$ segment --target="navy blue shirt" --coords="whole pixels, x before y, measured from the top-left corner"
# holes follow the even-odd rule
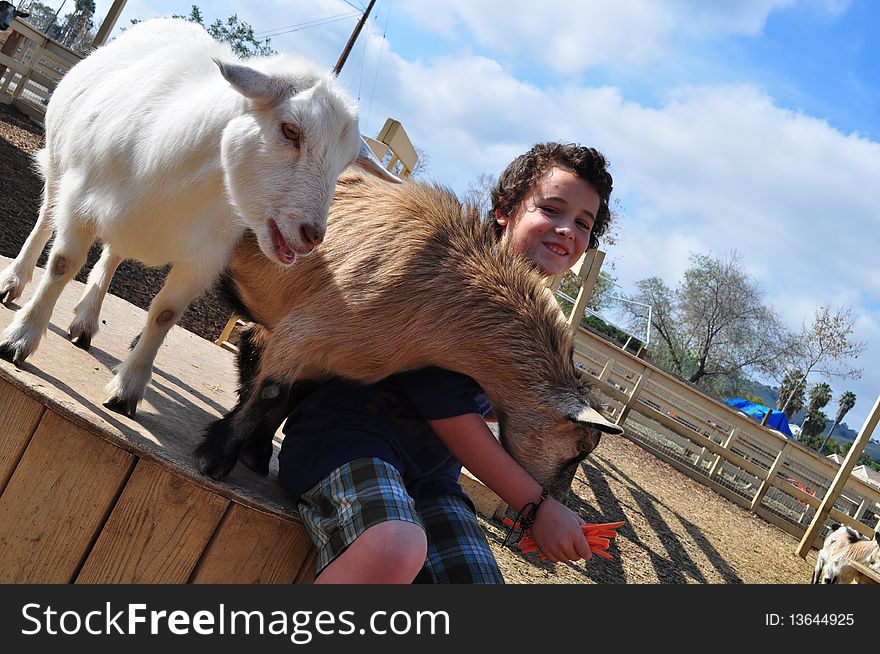
[[[326,382],[294,408],[283,428],[284,438],[279,458],[279,477],[282,485],[296,499],[339,466],[361,458],[377,457],[391,464],[401,473],[409,493],[415,499],[453,493],[467,498],[458,483],[461,465],[432,430],[427,421],[474,413],[485,414],[490,407],[478,385],[469,377],[439,368],[427,368],[392,376],[368,387],[338,377]]]

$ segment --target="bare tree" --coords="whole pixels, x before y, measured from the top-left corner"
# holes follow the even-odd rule
[[[415,164],[410,174],[411,177],[416,178],[424,178],[428,171],[429,171],[431,158],[429,154],[421,148],[416,147],[417,159]]]
[[[813,372],[821,373],[825,377],[838,378],[859,379],[863,371],[848,364],[849,359],[856,359],[866,349],[866,344],[852,340],[855,319],[850,308],[841,308],[832,313],[829,307],[823,306],[818,309],[811,324],[804,323],[801,333],[790,352],[800,370],[804,370],[803,381]],[[788,402],[793,398],[788,397],[781,410],[786,411]]]
[[[773,370],[789,345],[791,336],[773,310],[762,303],[762,294],[757,285],[744,271],[736,252],[718,258],[701,254],[691,254],[689,267],[678,287],[673,292],[657,277],[638,282],[639,293],[632,299],[652,305],[652,357],[677,376],[704,387],[734,389],[744,380],[745,372],[755,372],[765,375]]]

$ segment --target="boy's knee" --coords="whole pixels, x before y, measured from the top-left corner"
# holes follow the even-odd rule
[[[394,571],[403,576],[415,577],[424,565],[427,554],[427,541],[425,532],[420,526],[413,523],[400,520],[390,520],[371,527],[361,536],[362,540],[366,536],[375,557],[377,564]]]

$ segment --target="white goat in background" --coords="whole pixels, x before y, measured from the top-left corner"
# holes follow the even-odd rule
[[[282,55],[238,61],[228,46],[212,39],[202,28],[183,20],[159,19],[138,24],[73,67],[60,82],[47,107],[45,146],[36,157],[46,184],[37,223],[15,261],[0,276],[0,298],[6,305],[21,294],[48,239],[55,232],[46,271],[32,299],[24,305],[0,337],[0,356],[19,365],[37,348],[62,289],[84,264],[91,244],[99,238],[105,247],[68,331],[75,344],[87,348],[98,327],[100,306],[116,268],[124,259],[135,259],[151,266],[174,264],[163,287],[153,300],[141,336],[111,382],[105,407],[132,416],[144,395],[158,348],[189,303],[212,285],[225,266],[233,248],[247,227],[256,234],[261,250],[272,260],[285,267],[317,246],[324,237],[328,208],[338,175],[350,164],[360,163],[378,175],[390,178],[360,137],[354,103],[340,88],[333,77],[305,59]]]
[[[876,534],[874,539],[866,538],[850,527],[835,524],[826,538],[822,549],[818,554],[816,566],[812,578],[812,584],[850,583],[861,574],[849,564],[854,561],[876,569],[880,564],[880,534]]]

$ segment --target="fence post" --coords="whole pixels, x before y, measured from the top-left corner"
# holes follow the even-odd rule
[[[773,480],[784,462],[785,459],[790,451],[792,446],[791,442],[786,442],[779,453],[754,497],[751,504],[750,509],[753,513],[760,503],[772,484]]]
[[[862,498],[861,502],[854,515],[854,519],[860,522],[862,521],[862,519],[867,511],[868,505],[868,498]]]
[[[709,471],[708,478],[711,479],[720,471],[719,467],[724,459],[718,454]],[[730,449],[736,437],[737,430],[735,426],[721,445],[726,450]]]
[[[795,553],[802,558],[806,559],[829,513],[845,484],[875,429],[880,419],[880,397],[879,395],[866,420],[837,473],[830,487],[824,496]]]
[[[695,469],[699,470],[701,464],[704,459],[707,452],[707,448],[702,447],[697,457],[696,461],[694,465]]]
[[[608,359],[599,376],[597,381],[603,382],[607,381],[610,376],[614,363],[613,359]]]
[[[615,425],[622,426],[626,419],[632,407],[636,400],[642,385],[645,380],[650,377],[652,371],[650,368],[646,368],[640,376],[633,388],[627,400],[615,422]]]
[[[570,324],[577,328],[580,324],[580,321],[583,315],[586,305],[592,294],[598,278],[598,275],[605,257],[605,253],[597,249],[593,249],[586,252],[580,264],[576,273],[582,280],[580,289],[568,319]]]

